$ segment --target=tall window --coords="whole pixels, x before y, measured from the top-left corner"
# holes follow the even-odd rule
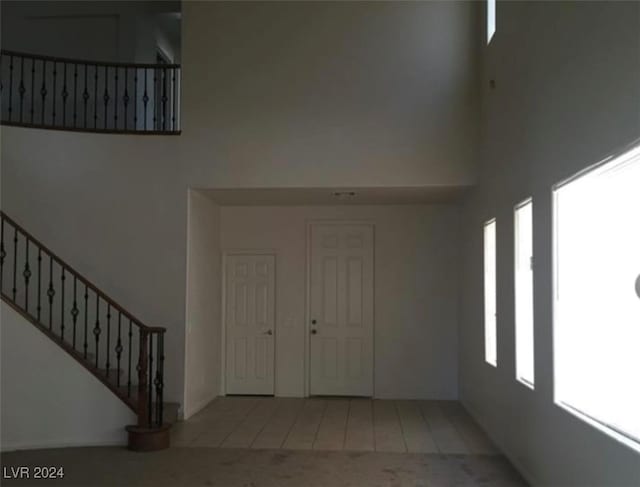
[[[534,382],[534,327],[533,304],[533,252],[532,229],[532,200],[530,199],[516,206],[514,215],[515,243],[515,327],[516,347],[516,379],[533,388]]]
[[[494,366],[497,366],[497,348],[496,325],[496,220],[494,219],[485,223],[484,228],[484,324],[485,346],[485,361]]]
[[[491,41],[496,29],[496,0],[487,0],[487,6],[486,4],[487,12],[487,43],[488,45]]]
[[[629,151],[554,188],[555,239],[554,339],[555,401],[583,419],[626,442],[640,449],[640,288],[640,145]]]

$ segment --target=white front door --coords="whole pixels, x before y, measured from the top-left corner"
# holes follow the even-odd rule
[[[226,394],[255,394],[270,395],[274,393],[274,369],[275,297],[274,293],[275,277],[275,257],[271,255],[230,255],[226,257],[225,310],[226,348]]]
[[[312,224],[310,235],[310,371],[310,395],[373,396],[373,257],[374,243],[372,226],[363,224]]]

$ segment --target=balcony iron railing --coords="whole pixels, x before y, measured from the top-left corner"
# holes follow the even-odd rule
[[[0,52],[0,112],[2,124],[28,127],[113,133],[160,134],[180,134],[180,94],[181,66],[176,64],[140,64],[95,62],[28,54],[4,50]]]

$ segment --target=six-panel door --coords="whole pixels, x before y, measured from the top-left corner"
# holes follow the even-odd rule
[[[373,396],[373,227],[369,225],[325,224],[313,224],[311,228],[310,277],[310,395]]]
[[[226,394],[255,394],[272,395],[274,391],[275,285],[275,257],[271,255],[230,255],[226,257],[225,310],[226,342]]]

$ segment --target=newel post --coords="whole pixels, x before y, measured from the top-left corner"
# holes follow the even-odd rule
[[[138,427],[149,427],[149,419],[148,415],[149,411],[148,396],[148,337],[149,333],[145,328],[140,328],[139,357],[138,365],[137,369],[138,373],[138,403],[137,405]]]

